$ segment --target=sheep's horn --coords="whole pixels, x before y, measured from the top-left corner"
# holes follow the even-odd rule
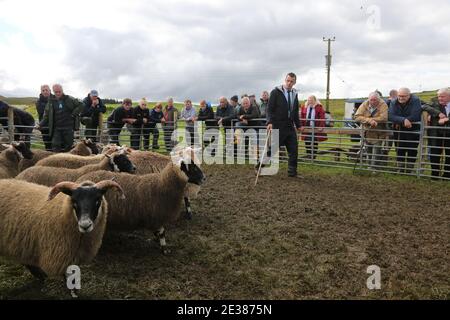
[[[121,198],[124,199],[125,199],[125,195],[124,191],[120,185],[116,182],[112,180],[105,180],[100,182],[99,182],[94,186],[97,188],[101,190],[107,191],[110,188],[116,188],[121,194]]]
[[[72,182],[60,182],[53,187],[50,192],[47,201],[51,201],[52,200],[61,192],[62,192],[68,195],[71,195],[73,191],[79,187],[79,184]]]

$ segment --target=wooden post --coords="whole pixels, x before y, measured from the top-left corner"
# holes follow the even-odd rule
[[[9,141],[11,144],[14,140],[14,130],[15,132],[14,123],[14,109],[11,107],[9,107],[8,110],[8,125]]]

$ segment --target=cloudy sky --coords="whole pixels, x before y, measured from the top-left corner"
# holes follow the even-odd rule
[[[62,83],[66,93],[82,98],[92,88],[98,89],[102,97],[122,98],[127,97],[160,100],[173,95],[178,102],[188,98],[198,101],[203,98],[215,102],[219,96],[247,93],[259,93],[282,83],[285,73],[292,71],[299,75],[297,86],[303,97],[313,93],[323,98],[326,90],[326,75],[325,64],[326,44],[322,38],[334,36],[331,97],[337,98],[365,96],[378,87],[384,94],[392,88],[407,86],[416,91],[435,89],[450,85],[450,2],[446,0],[400,0],[396,1],[364,0],[329,1],[325,0],[265,0],[161,0],[143,1],[89,0],[65,1],[43,0],[38,1],[0,0],[0,96],[36,96],[42,83]]]

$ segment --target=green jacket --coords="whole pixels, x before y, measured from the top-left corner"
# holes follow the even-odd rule
[[[43,119],[39,126],[44,127],[49,127],[49,134],[51,138],[54,132],[55,122],[54,111],[58,106],[58,100],[56,97],[52,96],[45,107]],[[74,125],[73,130],[79,130],[79,115],[82,110],[84,106],[82,102],[75,98],[67,95],[63,95],[62,99],[64,107],[69,109],[74,121]]]

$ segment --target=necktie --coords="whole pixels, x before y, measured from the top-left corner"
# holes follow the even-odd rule
[[[288,101],[288,117],[291,118],[291,91],[289,90],[287,91]]]

